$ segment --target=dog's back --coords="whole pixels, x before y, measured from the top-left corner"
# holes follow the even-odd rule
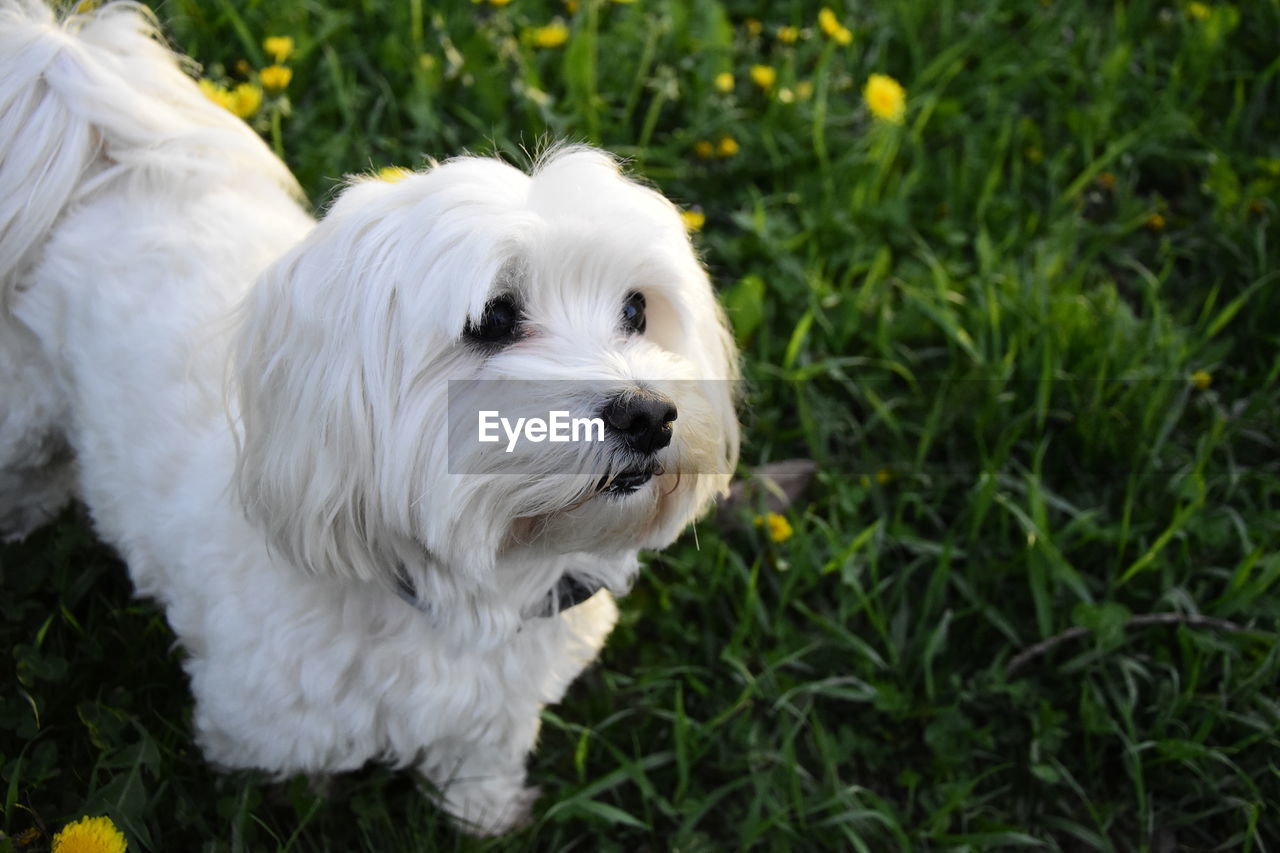
[[[199,195],[201,188],[250,180],[299,195],[294,179],[249,127],[203,96],[176,56],[162,43],[149,10],[129,2],[111,3],[96,11],[60,19],[40,0],[0,0],[0,539],[19,538],[44,521],[66,501],[72,488],[72,459],[65,436],[69,414],[68,369],[57,364],[60,343],[33,329],[39,301],[79,303],[81,294],[71,292],[32,298],[34,292],[78,276],[67,270],[67,252],[50,264],[51,247],[68,221],[106,197],[126,194],[143,202],[135,209],[148,210],[147,196]],[[91,259],[101,246],[128,241],[125,230],[145,226],[103,218],[95,229],[80,228],[72,241],[76,254]]]
[[[73,465],[63,432],[68,409],[54,369],[32,332],[11,313],[12,304],[61,213],[71,201],[94,156],[95,142],[90,124],[76,120],[62,100],[52,94],[48,71],[55,75],[75,60],[62,56],[73,43],[43,4],[6,2],[0,6],[0,539],[21,538],[57,511],[69,499],[73,485]]]

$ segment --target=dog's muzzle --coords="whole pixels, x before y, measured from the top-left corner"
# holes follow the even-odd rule
[[[677,418],[677,410],[673,402],[665,396],[646,391],[641,393],[621,395],[610,400],[600,413],[609,433],[617,436],[628,449],[639,453],[652,454],[669,445],[672,438],[672,424]]]
[[[675,405],[668,397],[649,391],[614,396],[600,412],[609,434],[613,436],[631,453],[648,457],[622,470],[611,478],[602,478],[596,487],[606,494],[623,495],[634,493],[662,470],[654,457],[657,452],[670,445],[673,434],[672,424],[678,415]]]

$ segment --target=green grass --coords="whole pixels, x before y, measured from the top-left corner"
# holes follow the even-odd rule
[[[179,48],[232,80],[239,58],[261,67],[264,35],[295,36],[289,115],[259,120],[318,205],[331,197],[342,174],[472,151],[523,159],[547,139],[589,140],[617,152],[677,202],[707,214],[697,241],[736,326],[749,379],[743,466],[803,455],[821,463],[817,483],[791,513],[795,537],[775,544],[754,527],[711,524],[650,561],[601,660],[547,716],[530,777],[544,789],[532,828],[492,845],[458,838],[404,775],[373,769],[339,779],[322,799],[304,783],[212,773],[190,742],[190,703],[171,634],[153,605],[132,600],[123,569],[74,512],[25,543],[0,549],[0,632],[12,655],[0,708],[5,833],[43,851],[53,830],[81,814],[109,813],[138,850],[678,849],[1269,850],[1280,844],[1280,382],[1280,208],[1280,3],[886,1],[834,7],[855,38],[842,48],[820,34],[816,4],[649,0],[629,4],[514,1],[508,6],[365,1],[332,9],[310,0],[169,0],[157,8]],[[907,88],[904,125],[872,121],[860,95],[869,73],[889,73]],[[573,32],[566,46],[538,51],[522,34],[560,14]],[[1202,614],[1231,624],[1145,624],[1149,614]],[[1089,628],[1008,671],[1012,658],[1075,627]],[[698,158],[697,142],[738,141],[737,156]],[[747,77],[753,63],[778,69],[769,97]],[[794,46],[775,38],[780,24],[803,28]],[[714,76],[733,72],[733,93],[715,91]],[[1207,390],[1189,381],[1201,369],[1213,377]]]

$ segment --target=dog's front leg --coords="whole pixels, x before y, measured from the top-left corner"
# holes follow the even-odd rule
[[[497,738],[477,742],[455,743],[444,749],[436,748],[418,767],[436,790],[435,798],[466,833],[482,836],[502,835],[527,823],[531,808],[539,793],[537,789],[526,786],[525,760],[536,742],[540,721],[537,710],[533,708],[524,720],[508,719],[492,727],[491,733],[502,732]]]

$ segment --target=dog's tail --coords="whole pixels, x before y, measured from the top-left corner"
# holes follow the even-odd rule
[[[0,310],[8,304],[23,275],[33,266],[59,218],[83,198],[110,180],[185,182],[204,175],[212,180],[255,178],[270,181],[298,192],[291,174],[249,127],[206,97],[182,66],[183,60],[164,46],[150,10],[131,2],[109,3],[98,10],[59,19],[42,0],[0,0]]]

